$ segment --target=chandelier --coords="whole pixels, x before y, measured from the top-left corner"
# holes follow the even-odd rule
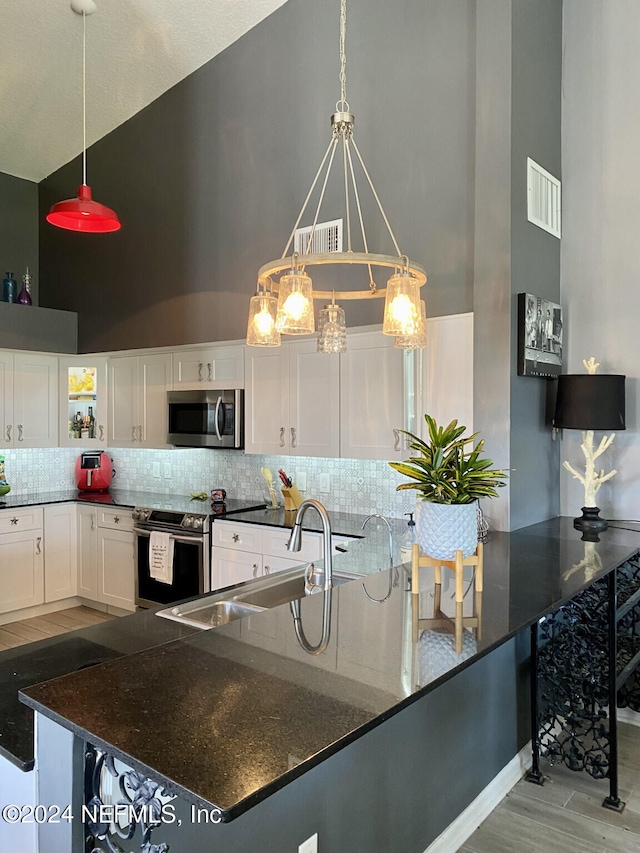
[[[254,346],[280,346],[281,334],[298,335],[315,332],[313,302],[320,299],[326,303],[319,313],[318,352],[342,352],[346,350],[345,310],[336,302],[386,297],[382,333],[395,337],[395,346],[410,349],[426,346],[426,308],[419,291],[427,279],[424,269],[402,253],[354,137],[355,118],[346,99],[346,0],[340,0],[340,98],[331,119],[331,139],[280,258],[265,264],[259,269],[257,291],[251,299],[246,344]],[[321,253],[311,251],[330,174],[336,160],[342,160],[344,192],[344,215],[347,250]],[[367,268],[369,283],[368,289],[335,292],[314,290],[308,267],[336,264],[360,265]],[[369,248],[354,164],[358,164],[395,249],[396,255],[372,253]],[[305,236],[304,251],[289,254],[298,228],[319,182],[320,192],[309,233]],[[374,280],[373,267],[393,270],[385,288],[378,288]],[[359,230],[364,251],[357,252],[352,249],[352,219]]]

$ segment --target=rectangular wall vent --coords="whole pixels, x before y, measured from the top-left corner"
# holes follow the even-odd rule
[[[543,229],[560,239],[561,235],[561,182],[529,157],[527,160],[528,220]]]
[[[312,230],[312,226],[296,229],[294,239],[294,251],[303,254],[308,253],[319,254],[335,252],[342,252],[343,232],[343,223],[341,219],[316,224],[310,247],[308,245]]]

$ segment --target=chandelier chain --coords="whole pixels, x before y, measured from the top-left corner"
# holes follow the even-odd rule
[[[350,108],[346,98],[346,53],[345,49],[346,33],[346,0],[341,0],[340,7],[340,33],[339,42],[340,70],[339,77],[341,88],[341,95],[340,99],[336,104],[336,111],[350,112]]]

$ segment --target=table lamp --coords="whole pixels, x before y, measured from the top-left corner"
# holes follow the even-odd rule
[[[597,533],[608,528],[607,521],[600,518],[595,496],[601,485],[618,473],[615,469],[606,474],[603,469],[598,472],[595,467],[595,460],[604,453],[614,440],[615,432],[602,438],[598,447],[594,449],[594,430],[625,430],[625,375],[595,375],[598,365],[593,357],[583,361],[588,374],[567,374],[559,376],[554,421],[554,427],[561,429],[582,429],[582,448],[586,463],[584,475],[565,460],[562,465],[585,486],[585,498],[581,517],[574,518],[574,528],[590,533]]]

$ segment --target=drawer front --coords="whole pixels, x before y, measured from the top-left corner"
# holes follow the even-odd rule
[[[311,561],[320,558],[322,554],[322,537],[320,533],[303,531],[301,541],[301,550],[297,552],[291,552],[286,548],[291,533],[290,529],[270,528],[263,527],[263,554],[288,559],[293,559],[299,562]]]
[[[0,534],[39,529],[43,528],[43,511],[41,506],[32,507],[12,510],[11,509],[0,511]]]
[[[98,526],[102,527],[127,531],[132,531],[133,527],[132,510],[128,508],[108,508],[98,507]]]
[[[262,535],[263,528],[259,526],[225,521],[214,521],[212,528],[212,535],[213,545],[262,555]]]

